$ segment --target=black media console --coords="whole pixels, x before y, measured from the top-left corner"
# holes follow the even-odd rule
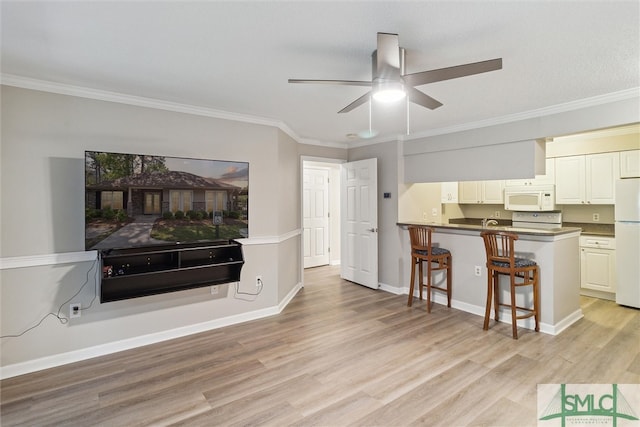
[[[102,303],[107,302],[215,285],[239,281],[242,267],[244,263],[241,244],[232,240],[224,240],[219,242],[200,244],[196,243],[163,245],[138,248],[115,249],[102,252],[102,276],[100,296]]]

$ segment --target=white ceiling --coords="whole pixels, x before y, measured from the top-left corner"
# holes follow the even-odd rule
[[[399,33],[400,45],[407,50],[407,72],[411,73],[502,57],[503,70],[417,87],[445,105],[434,111],[410,105],[410,128],[413,137],[472,124],[494,120],[605,95],[637,93],[640,83],[640,1],[499,1],[345,2],[215,1],[183,2],[113,1],[109,2],[1,1],[2,52],[1,70],[5,81],[16,76],[202,107],[281,122],[301,140],[355,144],[345,135],[369,130],[369,103],[340,116],[336,112],[367,91],[363,87],[287,84],[288,78],[371,80],[371,53],[376,47],[376,32]],[[388,106],[372,105],[373,129],[380,133],[373,141],[389,139],[406,131],[405,103]]]

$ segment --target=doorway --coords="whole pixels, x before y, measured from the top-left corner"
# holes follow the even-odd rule
[[[148,215],[157,215],[161,214],[161,192],[144,192],[144,203],[143,214]]]
[[[302,247],[303,269],[325,265],[340,265],[340,165],[344,160],[303,157],[301,177],[302,181]]]

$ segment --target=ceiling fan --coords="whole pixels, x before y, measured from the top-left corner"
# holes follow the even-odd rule
[[[420,85],[498,70],[502,68],[502,58],[495,59],[409,74],[405,74],[405,49],[399,47],[398,34],[384,33],[378,32],[377,37],[377,48],[372,54],[372,81],[334,80],[318,80],[288,79],[289,83],[331,84],[371,87],[371,90],[342,109],[337,113],[347,113],[368,101],[371,95],[374,99],[391,101],[401,99],[407,96],[409,101],[433,110],[443,105],[442,103],[415,88]]]

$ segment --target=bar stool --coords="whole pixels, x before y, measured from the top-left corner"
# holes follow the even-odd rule
[[[514,339],[518,339],[517,330],[517,320],[531,317],[535,317],[535,332],[539,331],[540,302],[539,297],[539,267],[535,261],[524,258],[515,257],[514,243],[519,237],[515,234],[506,232],[490,231],[484,231],[480,233],[484,241],[486,253],[488,278],[487,279],[487,298],[483,329],[488,330],[489,320],[492,302],[492,292],[495,315],[495,320],[499,321],[499,306],[510,307],[512,320],[512,333]],[[520,307],[516,305],[516,287],[531,286],[533,294],[533,308]],[[510,304],[500,302],[499,279],[500,274],[510,276]],[[517,315],[518,311],[525,314]]]
[[[432,246],[431,236],[433,228],[424,226],[408,226],[411,244],[411,282],[408,301],[408,306],[412,306],[414,288],[415,286],[415,265],[419,264],[419,296],[421,301],[423,298],[423,287],[427,288],[427,311],[431,312],[431,289],[447,293],[447,307],[451,307],[451,285],[452,259],[450,251],[443,248]],[[446,287],[438,287],[432,284],[432,271],[447,270]],[[425,261],[427,265],[427,283],[424,285],[423,264]]]

